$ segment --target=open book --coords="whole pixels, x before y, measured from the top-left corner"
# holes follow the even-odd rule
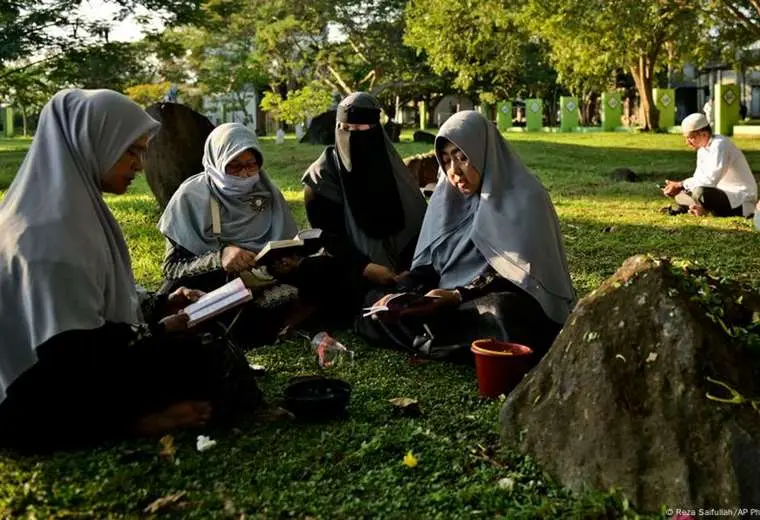
[[[252,296],[251,290],[247,288],[241,278],[236,278],[230,282],[204,295],[195,302],[187,306],[183,311],[189,315],[188,327],[191,327],[234,307],[251,300]]]
[[[269,265],[279,259],[293,255],[308,256],[317,252],[322,247],[321,240],[322,229],[313,228],[300,231],[293,239],[285,240],[271,241],[256,255],[256,263],[262,265]]]
[[[384,313],[388,313],[392,315],[401,316],[423,315],[430,313],[434,305],[439,301],[439,297],[427,296],[423,296],[412,293],[407,292],[388,294],[376,302],[373,306],[364,308],[363,318],[370,317]]]

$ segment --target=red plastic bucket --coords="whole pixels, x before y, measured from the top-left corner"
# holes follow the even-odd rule
[[[533,353],[532,349],[523,345],[489,339],[481,339],[473,342],[471,348],[475,358],[475,364],[479,387],[481,397],[496,398],[502,394],[508,394],[520,381],[524,375],[530,368],[530,357]]]

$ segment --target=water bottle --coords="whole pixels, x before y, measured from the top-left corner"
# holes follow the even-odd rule
[[[320,367],[325,368],[335,367],[340,365],[343,359],[348,359],[351,363],[353,360],[354,352],[348,349],[329,334],[323,331],[315,335],[311,341],[312,347],[316,356]]]

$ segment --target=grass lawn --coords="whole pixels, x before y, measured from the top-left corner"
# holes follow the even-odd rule
[[[329,371],[354,385],[349,419],[320,425],[307,425],[284,421],[243,420],[233,431],[210,432],[219,445],[207,452],[196,452],[194,434],[177,434],[175,462],[160,457],[157,440],[138,440],[109,445],[90,451],[35,458],[0,457],[0,516],[63,517],[137,516],[156,498],[184,491],[183,508],[164,511],[182,517],[246,516],[256,518],[305,517],[458,518],[462,517],[551,518],[602,518],[632,515],[621,498],[613,493],[573,495],[555,485],[529,460],[498,446],[498,403],[478,399],[473,369],[436,362],[412,367],[400,353],[371,349],[347,332],[339,337],[357,353],[354,365]],[[682,179],[692,173],[696,155],[687,149],[680,135],[598,134],[508,134],[508,139],[550,190],[560,218],[574,283],[580,295],[592,290],[630,255],[647,252],[695,260],[728,275],[760,285],[760,244],[749,220],[738,218],[725,219],[663,216],[657,210],[667,203],[655,185],[665,179]],[[163,246],[155,225],[159,214],[144,179],[138,180],[127,195],[106,198],[126,233],[138,282],[153,289],[158,285]],[[293,139],[279,146],[264,138],[265,168],[283,191],[300,224],[305,224],[299,177],[321,151],[320,147],[296,144]],[[305,340],[257,349],[249,357],[269,370],[261,384],[269,400],[277,402],[289,377],[318,371]],[[8,188],[30,140],[0,140],[0,195]],[[424,415],[417,418],[398,417],[387,400],[396,397],[418,398]],[[604,176],[617,167],[629,167],[645,179],[640,184],[616,183]],[[755,171],[760,171],[760,140],[736,139]],[[428,151],[430,146],[404,142],[397,146],[402,156]],[[410,449],[419,462],[410,469],[401,462]]]

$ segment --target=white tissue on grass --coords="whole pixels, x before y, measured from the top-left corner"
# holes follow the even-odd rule
[[[218,443],[214,440],[213,440],[208,436],[198,435],[196,445],[198,451],[201,452],[205,451],[215,446]]]

